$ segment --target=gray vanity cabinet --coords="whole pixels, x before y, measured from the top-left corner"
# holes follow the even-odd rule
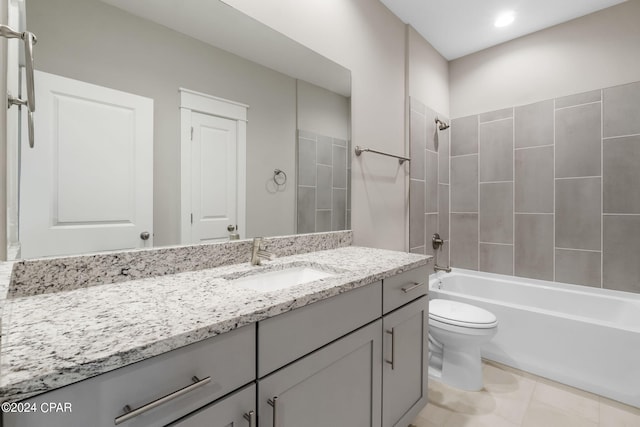
[[[428,313],[428,301],[425,295],[413,302],[398,309],[383,317],[384,340],[383,345],[384,360],[383,367],[383,406],[382,411],[383,427],[406,427],[415,419],[416,415],[427,403],[428,346],[427,341]]]
[[[255,406],[256,390],[255,384],[251,384],[227,397],[205,407],[166,427],[227,427],[231,426],[238,427],[257,427],[257,414]]]
[[[260,418],[260,427],[325,427],[332,426],[367,427],[380,426],[381,405],[381,319],[346,336],[258,381],[258,403]]]
[[[23,401],[30,404],[34,411],[27,413],[3,413],[3,427],[112,427],[117,423],[122,427],[163,426],[207,405],[239,388],[255,381],[256,327],[252,324],[151,358]],[[127,414],[123,408],[128,405],[133,410],[141,408],[148,409],[126,421],[119,417]],[[50,412],[48,402],[70,405],[70,411]],[[155,407],[154,403],[163,402]]]

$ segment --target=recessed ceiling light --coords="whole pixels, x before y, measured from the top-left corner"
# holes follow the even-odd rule
[[[494,23],[495,27],[503,27],[509,25],[514,22],[515,18],[515,13],[512,11],[507,11],[509,12],[504,12],[498,15]]]

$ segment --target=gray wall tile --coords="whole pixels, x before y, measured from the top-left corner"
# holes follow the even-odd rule
[[[331,210],[316,210],[316,232],[328,232],[332,231],[331,222]]]
[[[478,212],[478,155],[469,155],[471,156],[451,157],[451,212]]]
[[[347,141],[342,139],[337,138],[333,138],[333,144],[336,145],[344,147],[347,147]]]
[[[601,90],[596,90],[594,91],[586,92],[567,96],[555,99],[555,109],[561,108],[601,101]]]
[[[603,185],[604,213],[633,213],[640,214],[640,136],[632,136],[605,140],[603,150]]]
[[[554,247],[553,246],[553,226],[554,216],[551,214],[515,214],[515,247],[514,274],[517,276],[533,278],[545,280],[553,280]]]
[[[479,122],[482,123],[497,120],[513,117],[513,108],[508,108],[485,113],[479,115]]]
[[[604,89],[603,93],[604,129],[604,136],[607,137],[640,134],[640,82]]]
[[[435,122],[435,118],[439,115],[434,111],[427,107],[426,110],[426,149],[435,152],[438,148],[436,142],[438,138],[437,137],[438,132],[436,123]]]
[[[317,163],[327,165],[332,165],[332,151],[333,143],[332,138],[324,136],[318,136],[317,149]]]
[[[410,182],[410,195],[409,199],[410,211],[409,209],[410,234],[409,245],[411,248],[425,245],[424,233],[425,233],[424,223],[425,205],[425,182],[411,179]]]
[[[337,145],[333,145],[333,187],[346,189],[347,185],[347,156],[346,147],[339,146]]]
[[[425,255],[425,247],[423,246],[419,247],[410,249],[410,251],[408,252],[418,254]]]
[[[438,168],[439,176],[439,183],[448,184],[449,182],[449,150],[450,144],[449,139],[450,129],[446,130],[438,133],[438,139],[437,143],[438,147],[439,164]]]
[[[559,282],[597,287],[601,287],[601,252],[580,251],[560,249],[556,249],[555,254],[555,281]]]
[[[450,266],[450,242],[445,240],[443,244],[439,250],[437,252],[437,264],[440,266]]]
[[[552,147],[539,147],[515,150],[515,211],[523,213],[553,213],[554,205],[554,201],[553,197],[554,191],[554,148]]]
[[[425,114],[426,108],[426,106],[420,101],[414,97],[410,97],[410,109],[415,110],[420,113]]]
[[[480,229],[480,242],[493,243],[513,243],[513,183],[484,183],[480,185],[480,209],[479,213]]]
[[[425,228],[425,254],[430,255],[434,255],[434,250],[431,244],[431,239],[434,233],[438,232],[438,220],[439,214],[424,214]]]
[[[452,213],[451,216],[451,248],[450,257],[451,265],[456,267],[477,270],[478,268],[478,215],[469,213],[459,214]]]
[[[479,269],[486,272],[511,275],[513,274],[513,245],[501,245],[481,243],[479,251]]]
[[[438,213],[438,156],[436,152],[426,151],[426,197],[425,201],[426,205],[426,212],[433,213]]]
[[[480,175],[480,182],[513,180],[513,119],[505,119],[497,121],[481,124],[479,125]]]
[[[601,246],[601,178],[582,178],[580,179],[568,179],[556,180],[556,247],[563,248],[595,250],[600,250]]]
[[[438,189],[439,207],[439,220],[438,231],[440,235],[443,240],[448,240],[449,238],[449,185],[444,184],[440,184]]]
[[[553,99],[518,107],[515,108],[515,147],[519,148],[553,144],[554,139],[553,130],[553,124],[554,104]]]
[[[332,167],[323,165],[317,165],[317,204],[316,209],[332,209],[332,204],[331,200],[332,196]]]
[[[346,189],[333,189],[332,212],[332,230],[337,231],[346,229]]]
[[[478,151],[478,116],[475,115],[462,118],[453,119],[451,125],[451,155],[453,156],[477,153]]]
[[[426,130],[425,117],[424,113],[420,113],[412,109],[410,115],[410,155],[411,159],[410,166],[410,177],[416,179],[424,179],[424,151],[426,147]]]
[[[315,186],[316,184],[316,142],[312,140],[303,138],[299,138],[298,157],[298,185]]]
[[[604,215],[603,268],[603,284],[604,288],[640,293],[640,215]]]
[[[303,130],[298,129],[298,137],[311,140],[315,142],[317,140],[317,136],[315,133]]]
[[[556,112],[556,177],[601,176],[601,109],[600,104],[596,103],[558,110]]]
[[[316,192],[315,188],[307,187],[298,187],[297,218],[297,233],[310,233],[315,232],[315,222],[316,210],[315,206],[316,196]]]

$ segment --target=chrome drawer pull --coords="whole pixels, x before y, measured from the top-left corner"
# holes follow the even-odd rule
[[[277,414],[277,402],[278,398],[279,397],[275,396],[271,399],[268,399],[267,403],[273,408],[272,417],[272,427],[277,427],[278,423],[276,422],[278,421]]]
[[[249,411],[249,412],[244,414],[243,416],[249,423],[249,427],[255,427],[255,412],[253,411]]]
[[[184,395],[211,382],[211,377],[207,377],[201,380],[194,376],[192,379],[193,383],[147,404],[135,409],[131,409],[130,405],[126,405],[123,409],[125,413],[122,415],[114,419],[115,425],[118,425],[146,412],[166,403],[174,399]]]
[[[385,362],[391,365],[391,369],[394,370],[395,366],[395,332],[393,327],[391,330],[387,330],[385,331],[386,333],[391,335],[391,360],[385,360]]]
[[[408,293],[420,287],[423,283],[414,282],[414,283],[408,286],[401,288],[404,293]]]

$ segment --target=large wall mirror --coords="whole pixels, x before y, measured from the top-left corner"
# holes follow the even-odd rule
[[[24,113],[9,113],[9,173],[8,228],[9,259],[55,256],[114,250],[221,241],[238,235],[243,238],[350,229],[350,71],[217,0],[9,0],[9,16],[38,37],[34,51],[36,96],[35,148],[29,148]],[[24,74],[9,72],[8,85],[19,93]],[[25,62],[19,47],[9,53],[9,62]]]

